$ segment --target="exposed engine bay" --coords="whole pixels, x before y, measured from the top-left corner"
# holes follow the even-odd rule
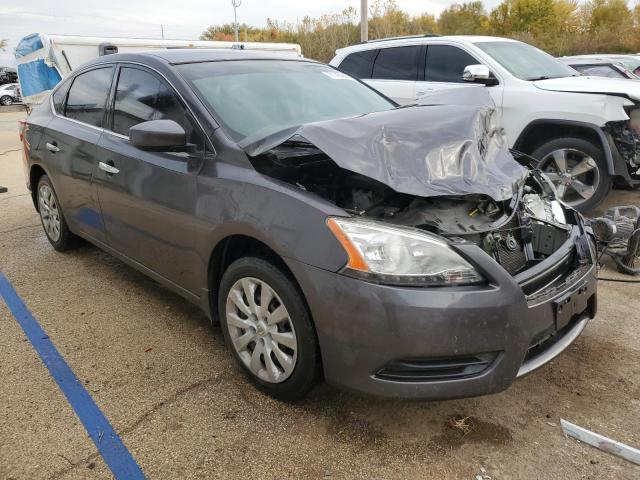
[[[496,201],[484,194],[448,195],[424,197],[398,192],[381,182],[341,167],[316,146],[299,136],[295,136],[279,145],[250,159],[258,172],[296,186],[332,202],[354,216],[370,218],[393,224],[419,228],[447,237],[459,237],[476,244],[514,275],[550,256],[568,239],[572,223],[578,222],[573,211],[564,209],[554,198],[552,187],[540,172],[533,171],[521,181],[514,195],[507,200]]]
[[[620,155],[627,164],[629,176],[634,181],[640,182],[640,109],[637,108],[628,112],[631,120],[625,121],[610,122],[603,128],[612,138]]]

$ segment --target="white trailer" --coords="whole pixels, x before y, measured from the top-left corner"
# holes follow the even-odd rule
[[[36,33],[22,38],[15,50],[18,74],[24,104],[39,104],[57,84],[73,70],[88,61],[102,55],[117,53],[133,53],[157,49],[178,48],[202,48],[258,50],[283,53],[298,57],[302,56],[301,48],[298,44],[282,43],[211,41],[191,40],[172,40],[55,35]]]

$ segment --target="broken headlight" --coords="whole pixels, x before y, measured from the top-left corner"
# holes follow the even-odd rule
[[[328,219],[327,225],[342,245],[348,255],[349,260],[343,272],[361,278],[386,284],[424,286],[464,285],[482,283],[484,279],[475,268],[450,247],[445,241],[431,234],[413,229],[385,225],[377,222],[335,217]]]

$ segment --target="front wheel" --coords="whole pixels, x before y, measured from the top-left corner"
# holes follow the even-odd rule
[[[2,96],[0,99],[0,104],[4,106],[9,106],[13,104],[13,99],[11,96],[5,95],[7,96]]]
[[[295,400],[304,397],[317,381],[320,368],[319,351],[311,319],[301,294],[296,286],[284,273],[273,264],[261,258],[247,257],[234,261],[224,273],[219,290],[218,307],[224,337],[236,360],[253,384],[266,393],[281,400]]]
[[[559,199],[581,212],[585,212],[595,207],[606,197],[612,186],[612,179],[607,170],[606,164],[602,150],[589,141],[578,138],[560,138],[543,143],[532,153],[533,157],[540,160],[540,167],[555,185],[557,193]]]

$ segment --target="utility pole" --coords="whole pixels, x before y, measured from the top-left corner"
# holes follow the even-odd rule
[[[162,24],[160,25],[161,27],[161,34],[163,41],[164,39],[164,29]]]
[[[368,11],[367,0],[361,0],[361,17],[360,28],[361,42],[368,42]]]
[[[241,5],[242,1],[243,0],[231,0],[231,2],[234,8],[234,23],[235,41],[238,42],[239,40],[239,25],[237,19],[237,8]]]

